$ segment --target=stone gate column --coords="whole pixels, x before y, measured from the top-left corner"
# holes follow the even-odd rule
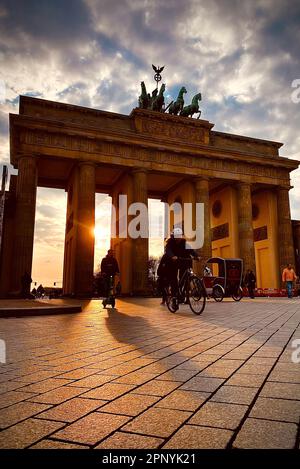
[[[21,279],[25,272],[31,275],[32,267],[34,233],[36,202],[37,178],[37,162],[35,158],[30,156],[22,156],[18,162],[18,170],[16,194],[15,230],[13,256],[13,264],[11,284],[11,292],[16,293],[21,291]]]
[[[195,203],[204,203],[204,243],[202,248],[198,250],[199,255],[201,259],[200,262],[195,265],[195,269],[200,276],[203,277],[203,270],[206,263],[207,259],[211,257],[212,248],[211,241],[211,232],[210,215],[209,192],[209,178],[204,176],[199,177],[195,178],[194,182],[195,194]]]
[[[279,259],[280,273],[283,269],[289,263],[291,263],[295,269],[295,260],[292,229],[290,212],[289,191],[289,187],[277,187],[277,201],[278,223],[278,237],[279,255]]]
[[[87,162],[83,162],[79,164],[78,185],[78,204],[77,219],[75,222],[77,226],[77,237],[75,257],[75,292],[76,296],[91,296],[93,288],[94,247],[95,208],[95,167],[93,163]]]
[[[140,237],[133,240],[133,254],[132,258],[133,262],[132,268],[133,276],[133,293],[137,295],[141,295],[146,293],[148,289],[148,236],[144,238]],[[132,171],[133,179],[133,201],[145,204],[148,210],[147,172],[143,169],[136,169]],[[149,233],[148,225],[149,221],[147,215],[147,219],[142,220],[147,226],[147,230]]]
[[[251,184],[242,182],[237,185],[237,195],[238,217],[238,225],[239,247],[239,252],[240,258],[242,258],[244,262],[244,273],[250,268],[256,275],[255,254],[253,233],[252,218],[252,211],[251,188]]]

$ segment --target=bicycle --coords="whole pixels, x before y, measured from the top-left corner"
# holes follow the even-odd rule
[[[171,285],[167,285],[164,290],[165,290],[165,294],[166,302],[168,308],[170,312],[175,313],[179,308],[179,304],[187,302],[189,304],[190,308],[194,314],[199,315],[203,312],[206,302],[206,291],[203,284],[202,279],[197,276],[193,271],[191,267],[188,267],[184,272],[178,283],[177,295],[174,297],[171,290]],[[192,259],[188,258],[178,258],[178,260],[186,261]]]
[[[107,286],[108,290],[107,293],[108,293],[107,297],[103,299],[102,303],[104,308],[106,308],[107,305],[111,305],[113,309],[115,306],[115,297],[118,292],[118,285],[115,290],[114,283],[114,277],[113,275],[109,275],[107,279]]]

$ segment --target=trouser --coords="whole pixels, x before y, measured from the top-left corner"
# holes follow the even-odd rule
[[[254,298],[254,286],[252,284],[248,284],[250,285],[247,285],[249,297]]]
[[[184,264],[183,266],[177,267],[179,266],[174,266],[173,270],[171,270],[169,276],[171,288],[171,292],[172,296],[177,296],[178,294],[178,271],[179,273],[179,281],[180,281],[187,268]]]
[[[168,285],[168,279],[164,276],[159,276],[157,282],[159,293],[162,297],[162,301],[165,302],[166,302],[166,294],[165,289]]]
[[[114,279],[114,275],[107,275],[105,278],[105,297],[107,298],[112,294],[113,294]]]
[[[170,271],[169,276],[169,281],[171,288],[171,292],[172,296],[177,296],[178,292],[178,269],[175,265],[174,268]]]
[[[288,281],[286,282],[287,290],[287,294],[289,298],[292,298],[293,294],[293,283],[292,281]]]

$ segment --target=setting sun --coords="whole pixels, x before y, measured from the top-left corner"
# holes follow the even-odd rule
[[[99,226],[99,225],[94,228],[95,243],[98,244],[102,242],[100,241],[106,240],[109,235],[107,228],[103,226]]]

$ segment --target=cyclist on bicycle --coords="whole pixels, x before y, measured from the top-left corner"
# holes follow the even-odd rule
[[[109,249],[106,256],[102,259],[101,266],[101,272],[105,285],[105,296],[109,296],[110,288],[114,283],[114,279],[115,275],[119,274],[119,268],[118,263],[115,257],[114,256],[114,251],[111,249]]]
[[[192,266],[192,257],[198,260],[200,259],[196,251],[191,248],[187,243],[183,235],[182,229],[176,226],[171,234],[171,236],[166,243],[165,254],[166,258],[170,261],[168,262],[167,275],[168,279],[171,286],[172,301],[176,302],[178,291],[178,270],[180,279],[186,270],[186,269]],[[190,257],[190,260],[185,260]]]

